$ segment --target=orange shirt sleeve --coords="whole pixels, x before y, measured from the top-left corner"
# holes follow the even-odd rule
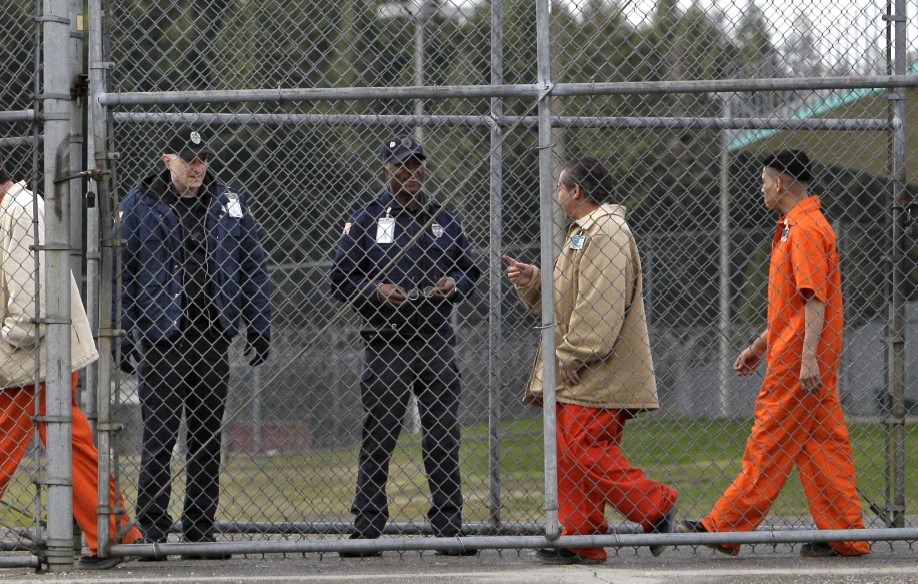
[[[816,224],[803,220],[791,232],[791,244],[790,255],[795,286],[798,292],[805,289],[811,290],[816,298],[823,303],[828,302],[828,281],[829,259],[826,250],[826,237]]]

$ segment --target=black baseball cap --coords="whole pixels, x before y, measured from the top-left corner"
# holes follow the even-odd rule
[[[164,152],[176,154],[186,161],[190,161],[202,154],[210,155],[211,153],[201,131],[191,126],[180,126],[169,140]]]
[[[807,182],[812,181],[813,177],[810,171],[810,161],[806,153],[801,150],[781,150],[767,156],[763,161],[763,166],[769,168],[773,169],[790,176],[801,182]]]
[[[423,146],[413,135],[407,134],[400,134],[384,142],[381,149],[380,156],[380,160],[384,163],[402,164],[407,160],[411,158],[416,158],[420,160],[426,159]]]

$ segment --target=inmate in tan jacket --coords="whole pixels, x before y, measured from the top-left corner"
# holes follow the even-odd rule
[[[35,352],[45,331],[45,326],[37,327],[31,322],[35,317],[35,300],[36,286],[34,250],[30,249],[35,243],[34,227],[33,195],[22,181],[9,189],[0,203],[0,328],[0,387],[21,387],[35,382]],[[79,290],[72,275],[70,279],[71,309],[71,371],[76,371],[99,358],[92,336],[88,318],[80,300]],[[44,200],[37,197],[39,242],[44,243]],[[43,291],[41,307],[47,306],[44,282],[45,253],[39,255],[41,270],[39,276]],[[41,364],[40,378],[45,379],[47,357],[42,351],[39,355]]]
[[[553,277],[554,286],[556,356],[579,374],[580,383],[574,386],[557,385],[557,402],[607,409],[652,410],[659,406],[642,294],[642,273],[636,243],[624,217],[624,206],[607,204],[571,224],[561,253],[556,260]],[[541,294],[540,271],[536,269],[529,285],[516,288],[520,298],[531,312],[541,315]],[[542,399],[542,351],[539,350],[525,400],[537,404]]]

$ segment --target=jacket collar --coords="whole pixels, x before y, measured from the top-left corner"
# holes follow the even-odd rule
[[[2,196],[3,200],[6,200],[8,196],[10,201],[20,193],[28,189],[28,186],[24,180],[14,183]]]
[[[169,171],[167,170],[159,174],[147,177],[141,181],[141,189],[144,195],[151,198],[156,202],[161,202],[171,206],[178,197],[171,188],[171,179]],[[217,182],[213,174],[209,170],[205,175],[202,187],[202,192],[198,195],[206,194],[210,196],[214,195]]]
[[[387,191],[382,191],[377,198],[377,203],[381,205],[384,209],[390,209],[390,215],[398,215],[404,212],[408,212],[406,207],[396,201],[392,195]],[[442,206],[436,199],[421,191],[422,200],[420,209],[429,213],[436,214]]]
[[[820,198],[814,195],[802,200],[796,205],[785,215],[778,218],[778,223],[782,223],[786,221],[790,223],[795,223],[801,218],[811,213],[820,211],[821,205]]]
[[[623,205],[606,203],[587,215],[573,222],[573,224],[583,230],[588,230],[600,220],[601,218],[614,215],[624,218],[626,209]]]

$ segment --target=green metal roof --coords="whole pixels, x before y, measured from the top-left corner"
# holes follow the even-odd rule
[[[788,117],[801,119],[817,118],[835,109],[873,95],[879,95],[887,90],[884,88],[861,88],[833,94],[827,98],[815,104],[801,107]],[[786,130],[769,130],[754,130],[741,133],[727,145],[728,152],[734,152]],[[905,74],[909,75],[918,75],[918,63],[914,63]]]

